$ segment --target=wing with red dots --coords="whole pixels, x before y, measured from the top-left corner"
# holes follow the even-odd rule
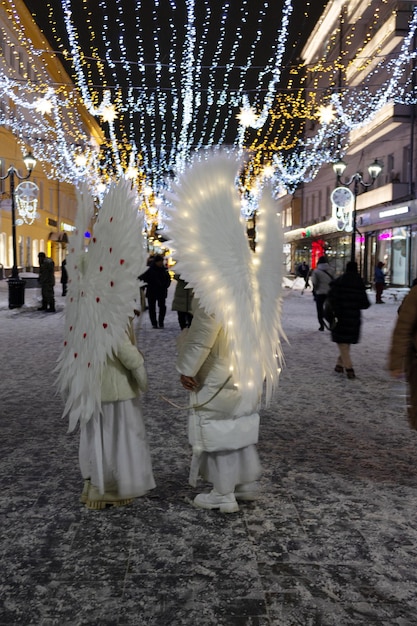
[[[142,238],[143,217],[137,211],[138,200],[128,180],[123,180],[111,186],[104,199],[93,228],[87,251],[80,253],[75,247],[70,249],[74,257],[68,267],[73,273],[69,275],[69,287],[67,296],[64,346],[58,361],[58,389],[66,398],[64,414],[69,416],[69,432],[73,430],[78,422],[86,423],[101,406],[101,378],[104,364],[123,339],[138,296],[138,276],[146,269],[146,254]]]

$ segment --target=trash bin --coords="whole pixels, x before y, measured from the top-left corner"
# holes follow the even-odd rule
[[[8,278],[9,292],[9,309],[18,308],[22,307],[24,304],[24,295],[25,281],[19,278]]]

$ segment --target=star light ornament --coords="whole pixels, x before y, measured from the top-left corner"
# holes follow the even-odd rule
[[[43,98],[37,98],[34,103],[35,107],[35,110],[43,115],[46,114],[50,114],[52,110],[52,101],[45,97]]]
[[[244,128],[252,127],[256,127],[258,117],[255,111],[252,107],[242,107],[239,113],[236,117]]]
[[[34,153],[48,177],[76,184],[81,178],[88,179],[92,189],[99,177],[118,179],[123,176],[128,164],[131,147],[136,141],[142,168],[152,182],[156,194],[164,188],[166,172],[172,169],[179,175],[192,159],[194,152],[213,145],[232,144],[239,150],[249,149],[262,164],[264,153],[274,163],[280,183],[290,192],[301,182],[309,182],[323,166],[347,149],[350,133],[367,125],[389,104],[416,105],[417,97],[414,38],[417,31],[417,10],[415,6],[399,51],[381,55],[378,46],[366,61],[372,69],[353,90],[338,90],[324,100],[320,108],[322,122],[311,136],[305,137],[291,124],[279,134],[274,125],[280,119],[305,120],[315,116],[323,94],[318,86],[327,73],[335,76],[340,71],[345,82],[348,72],[364,62],[354,47],[354,39],[345,38],[340,55],[329,58],[330,44],[323,46],[323,54],[313,66],[293,65],[290,72],[300,78],[300,95],[293,98],[288,93],[278,109],[282,62],[288,39],[288,25],[293,12],[293,0],[252,2],[241,0],[239,12],[232,10],[230,0],[204,1],[205,15],[196,14],[196,0],[184,0],[180,13],[184,19],[177,21],[177,2],[118,2],[117,39],[107,0],[99,0],[100,11],[96,11],[88,1],[61,0],[77,90],[53,83],[45,65],[38,61],[44,51],[34,47],[27,26],[20,17],[18,0],[8,0],[8,17],[11,22],[13,39],[4,29],[2,47],[12,50],[18,45],[24,50],[34,76],[33,81],[15,80],[3,73],[0,77],[0,98],[4,105],[0,113],[0,125],[7,126],[22,143],[34,145]],[[103,163],[98,157],[97,143],[94,147],[79,110],[80,97],[87,111],[107,124],[105,148],[109,158]],[[265,33],[270,30],[271,14],[278,4],[280,13],[274,23],[277,27],[267,63],[256,69],[255,60],[266,43]],[[90,151],[88,167],[80,170],[74,162],[74,145],[82,145],[85,151]],[[386,13],[377,10],[368,31],[384,32]],[[90,37],[84,50],[77,30],[78,23],[89,30]],[[257,19],[257,28],[248,35],[246,26],[251,19]],[[137,26],[133,42],[129,25],[133,20]],[[170,30],[169,46],[166,46],[164,24]],[[209,49],[215,31],[217,45],[213,51]],[[240,106],[240,124],[236,124],[236,112]],[[57,20],[51,13],[50,22],[56,27]],[[213,6],[222,8],[220,19]],[[337,117],[331,121],[331,104]],[[306,90],[306,80],[314,85]],[[249,127],[259,132],[247,133]]]
[[[317,112],[317,116],[319,119],[321,124],[327,125],[328,124],[332,122],[335,118],[335,111],[333,105],[321,105],[320,107],[319,105]]]

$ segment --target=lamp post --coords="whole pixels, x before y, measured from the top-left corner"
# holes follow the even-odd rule
[[[357,172],[350,177],[350,179],[345,182],[341,181],[341,177],[347,166],[343,160],[340,159],[333,164],[333,169],[337,177],[337,182],[345,187],[349,187],[354,182],[353,193],[352,228],[351,245],[351,261],[355,261],[356,243],[356,222],[357,216],[356,205],[360,187],[366,189],[372,186],[382,170],[383,164],[376,159],[369,165],[368,170],[370,178],[369,182],[363,181],[362,173]]]
[[[20,308],[24,303],[24,289],[25,281],[21,280],[18,275],[17,256],[16,224],[15,213],[15,176],[20,180],[25,180],[29,178],[36,164],[36,160],[30,151],[23,159],[28,172],[27,176],[21,176],[13,165],[10,166],[6,175],[0,178],[1,181],[10,178],[11,211],[12,231],[13,253],[13,261],[12,274],[9,280],[9,308]]]

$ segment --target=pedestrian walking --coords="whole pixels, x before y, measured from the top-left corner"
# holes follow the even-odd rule
[[[385,264],[381,261],[377,263],[374,274],[374,280],[376,295],[376,304],[385,303],[382,299],[382,294],[385,287],[385,275],[383,269]]]
[[[316,269],[312,271],[311,278],[313,289],[313,295],[315,300],[318,320],[319,324],[319,331],[324,331],[325,327],[323,308],[324,302],[329,291],[331,281],[334,279],[334,271],[330,266],[326,256],[322,256],[318,260]]]
[[[164,323],[166,312],[166,300],[168,293],[168,289],[171,282],[170,274],[164,265],[164,259],[162,255],[155,255],[154,260],[146,271],[138,277],[146,284],[146,296],[148,303],[148,312],[153,329],[164,328]],[[156,310],[156,305],[158,305],[158,317]]]
[[[61,276],[60,281],[62,285],[62,296],[66,296],[67,291],[68,279],[68,273],[66,267],[67,263],[65,258],[62,262],[61,269]]]
[[[177,282],[172,303],[172,310],[177,311],[178,321],[181,330],[190,327],[193,317],[192,311],[193,295],[193,289],[187,288],[187,284],[178,274],[174,274],[174,278]]]
[[[367,309],[370,305],[365,285],[358,272],[358,267],[356,262],[351,261],[347,263],[345,273],[335,280],[331,282],[328,297],[336,316],[336,324],[331,331],[331,340],[338,344],[339,354],[335,368],[336,373],[342,373],[346,371],[348,379],[355,379],[355,374],[350,353],[350,345],[359,343],[361,324],[361,310]]]

